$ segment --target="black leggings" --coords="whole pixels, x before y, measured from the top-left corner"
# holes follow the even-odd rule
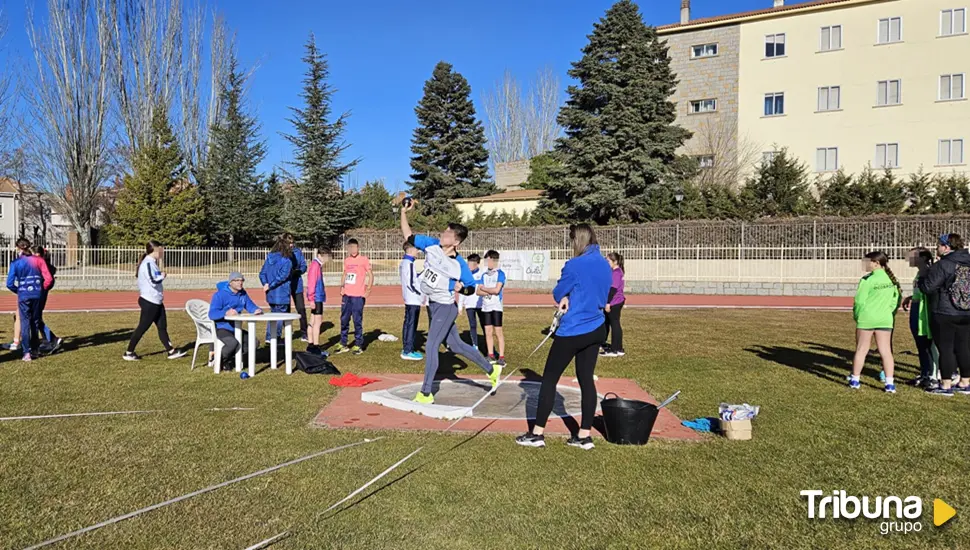
[[[946,380],[952,377],[958,370],[962,378],[970,378],[970,316],[957,316],[935,315],[933,318],[936,329],[932,333],[939,351],[939,364],[941,379]]]
[[[620,304],[612,305],[610,311],[605,314],[607,322],[606,327],[607,338],[612,332],[611,349],[614,351],[623,351],[623,333],[620,320],[623,306],[626,302],[621,302]]]
[[[539,396],[535,422],[536,426],[544,428],[555,403],[558,382],[571,361],[576,358],[576,371],[581,390],[581,405],[582,417],[580,427],[584,430],[590,429],[594,418],[597,401],[597,394],[593,377],[600,347],[606,339],[605,324],[588,334],[575,336],[555,337],[545,365]]]
[[[293,293],[292,297],[295,307],[295,309],[300,316],[300,326],[303,337],[308,337],[308,327],[305,302],[303,293]]]
[[[140,340],[153,323],[158,328],[158,334],[161,342],[167,351],[171,351],[173,347],[171,343],[167,330],[167,319],[165,309],[163,304],[155,304],[146,300],[140,297],[138,301],[141,310],[139,323],[130,340],[127,351],[133,354]]]

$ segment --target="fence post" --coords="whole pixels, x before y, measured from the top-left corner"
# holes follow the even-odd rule
[[[828,247],[827,242],[823,247],[823,273],[822,282],[825,283],[827,282],[827,267],[828,257],[827,253]]]
[[[210,252],[209,271],[209,277],[211,280],[214,276],[214,248],[210,248]]]
[[[817,220],[813,220],[813,260],[817,260]]]
[[[784,279],[784,254],[785,248],[783,244],[781,247],[781,253],[780,278],[780,282],[783,283]]]
[[[513,249],[518,250],[518,240],[517,238],[518,236],[516,227],[513,227]]]
[[[743,251],[743,247],[740,243],[738,246],[738,283],[742,282],[743,278],[742,273]]]
[[[120,279],[121,275],[121,249],[119,246],[117,249],[117,254],[116,256],[117,260],[116,279]]]
[[[81,248],[81,253],[82,259],[81,257],[82,271],[82,280],[86,280],[87,255],[87,249],[84,245]]]
[[[679,260],[680,254],[680,224],[679,221],[676,225],[676,236],[675,241],[676,251],[676,259]]]
[[[656,277],[655,277],[658,282],[660,281],[660,248],[659,243],[655,245],[656,273]]]
[[[696,245],[695,266],[695,281],[700,281],[700,245],[698,244]]]

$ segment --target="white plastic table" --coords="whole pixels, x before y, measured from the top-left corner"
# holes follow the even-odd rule
[[[238,372],[242,370],[242,334],[243,324],[247,324],[248,336],[248,370],[250,378],[255,375],[255,364],[256,338],[255,331],[257,322],[282,322],[284,326],[283,331],[285,346],[285,366],[287,375],[292,373],[293,355],[292,351],[293,321],[301,319],[298,313],[264,313],[259,315],[251,314],[242,314],[229,318],[234,324],[236,339],[240,344],[235,357],[235,370]],[[278,369],[277,352],[277,338],[276,331],[272,330],[269,343],[270,347],[270,366],[274,369]]]

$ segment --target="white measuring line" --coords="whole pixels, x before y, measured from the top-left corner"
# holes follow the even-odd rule
[[[79,417],[120,415],[162,413],[169,412],[178,412],[169,410],[135,410],[131,411],[118,411],[96,412],[55,414],[22,416],[4,417],[0,417],[0,421],[13,421],[60,418]],[[249,411],[256,410],[252,408],[230,407],[232,408],[218,408],[202,409],[205,411]]]
[[[422,450],[425,446],[422,446],[417,449],[406,456],[348,495],[319,514],[318,517],[323,514],[327,513],[348,501],[403,464]],[[494,390],[487,391],[484,396],[468,409],[466,415],[459,418],[441,432],[443,434],[449,431],[461,421],[471,415],[475,408],[480,405],[483,401],[504,384],[514,373],[518,371],[518,367],[508,373],[501,381]],[[290,534],[289,530],[273,536],[245,549],[246,550],[257,550],[268,546],[284,538]]]
[[[33,550],[47,546],[130,518],[206,493],[243,481],[262,475],[324,455],[357,446],[378,441],[384,438],[379,437],[374,439],[366,439],[362,441],[325,450],[314,453],[227,481],[198,490],[172,499],[122,515],[82,529],[74,531],[29,547],[24,550]]]

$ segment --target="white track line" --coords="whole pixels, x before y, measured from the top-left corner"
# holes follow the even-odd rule
[[[349,448],[373,442],[383,439],[379,437],[374,439],[365,439],[359,442],[328,449],[314,453],[227,481],[198,490],[157,504],[128,513],[76,531],[71,532],[26,548],[25,550],[32,550],[50,545],[130,518],[206,493],[243,481],[262,475],[321,456]]]
[[[318,516],[329,512],[344,503],[348,501],[403,464],[408,460],[421,451],[424,447],[422,446],[417,449],[348,495],[319,514]],[[489,389],[483,397],[478,400],[468,411],[471,412],[511,377],[514,373],[518,371],[518,366],[505,376],[496,387],[494,390]],[[289,534],[287,531],[278,534],[255,545],[247,548],[244,550],[256,550],[268,546]],[[458,419],[445,429],[442,434],[446,433],[450,430],[468,415]]]
[[[183,411],[161,410],[137,410],[135,411],[119,411],[97,412],[75,413],[54,414],[6,417],[0,417],[0,421],[13,421],[77,417],[101,416],[160,413],[173,412],[181,412]],[[251,411],[255,408],[230,407],[232,408],[216,408],[204,409],[204,411]]]
[[[245,550],[259,550],[268,546],[282,539],[289,535],[288,531],[276,535],[246,548]]]
[[[99,412],[76,413],[58,414],[24,416],[4,417],[0,417],[0,421],[11,421],[26,420],[43,419],[92,416],[124,415],[133,414],[141,414],[160,413],[165,411],[157,410],[147,410],[145,411],[121,411]]]
[[[417,449],[360,487],[336,503],[332,505],[322,513],[326,513],[330,511],[351,499],[376,482],[388,474],[408,460],[422,450],[423,446]]]

